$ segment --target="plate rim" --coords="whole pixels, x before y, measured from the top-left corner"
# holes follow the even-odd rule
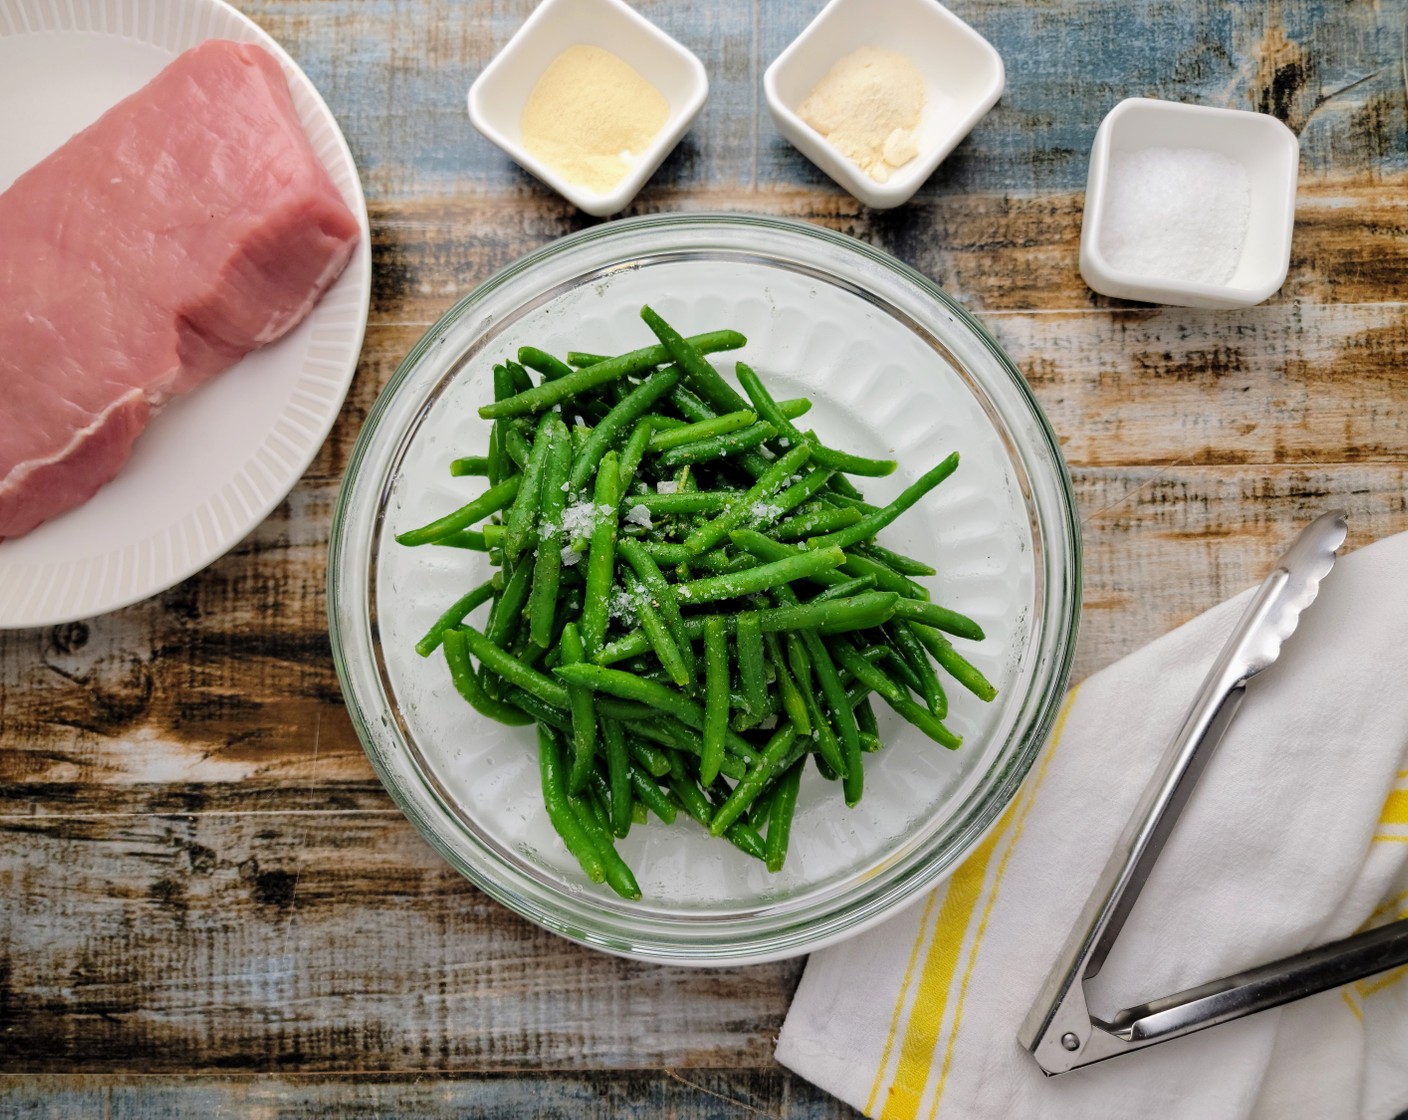
[[[340,415],[358,367],[369,318],[372,276],[370,219],[359,171],[340,124],[316,86],[283,46],[251,18],[224,0],[129,0],[115,16],[113,4],[97,0],[0,0],[0,40],[28,36],[83,34],[123,38],[170,53],[171,58],[201,42],[222,38],[259,45],[278,60],[296,104],[304,99],[308,111],[298,113],[307,131],[308,118],[318,119],[327,131],[320,140],[332,150],[319,156],[357,221],[360,237],[344,271],[323,298],[345,284],[351,289],[349,307],[353,328],[343,336],[346,352],[335,360],[336,376],[319,366],[318,376],[332,391],[319,397],[316,423],[309,427],[307,402],[298,403],[299,423],[287,426],[302,436],[290,455],[290,439],[271,426],[262,440],[249,440],[247,457],[212,493],[176,512],[142,539],[73,561],[49,556],[7,565],[4,541],[0,541],[0,574],[12,582],[10,591],[0,595],[0,631],[39,628],[90,619],[154,597],[197,574],[233,550],[289,496],[316,457]],[[211,524],[178,563],[171,542],[192,520]],[[131,33],[107,25],[111,18],[138,26],[149,15],[151,34]],[[173,21],[179,21],[177,47],[156,40]],[[148,570],[131,573],[131,556],[145,552],[151,557]],[[6,9],[28,22],[48,19],[51,25],[14,28]],[[259,455],[277,442],[280,453],[268,456],[280,469],[257,464]],[[311,352],[298,358],[298,377],[311,372]],[[286,401],[277,416],[287,418],[295,405]],[[83,506],[103,499],[102,488]],[[223,505],[231,516],[221,517],[216,505]],[[299,326],[317,313],[321,299]],[[56,583],[62,582],[57,602],[53,601]],[[67,598],[76,583],[82,594]],[[115,579],[110,570],[115,563],[120,571]],[[249,493],[264,497],[250,502]],[[240,502],[228,500],[237,491]]]

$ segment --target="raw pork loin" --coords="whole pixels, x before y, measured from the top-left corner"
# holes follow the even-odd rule
[[[88,499],[122,467],[154,410],[297,325],[341,272],[358,240],[359,226],[316,156],[300,125],[279,62],[258,46],[216,40],[184,52],[153,80],[21,177],[0,198],[0,538],[17,536]]]

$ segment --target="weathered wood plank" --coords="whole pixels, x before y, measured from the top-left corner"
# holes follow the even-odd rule
[[[922,201],[975,192],[1034,194],[1083,188],[1091,142],[1103,115],[1125,96],[1151,96],[1274,113],[1300,133],[1307,171],[1378,172],[1408,163],[1399,14],[1391,7],[1290,0],[1200,6],[1195,13],[1178,0],[1129,5],[1110,0],[1015,5],[1001,0],[955,0],[951,7],[992,42],[1006,62],[1007,88],[1001,101],[919,192]],[[310,74],[344,127],[372,196],[402,199],[488,190],[527,209],[551,195],[472,129],[465,110],[466,88],[533,10],[533,0],[447,5],[428,0],[248,0],[242,8],[280,39]],[[645,194],[714,187],[804,184],[839,196],[839,190],[777,134],[762,102],[761,74],[821,8],[819,0],[763,0],[691,8],[664,0],[640,0],[635,7],[699,55],[711,77],[711,97],[698,123],[653,179]]]
[[[799,961],[722,971],[689,971],[630,962],[582,949],[517,918],[472,888],[428,847],[397,812],[325,814],[273,813],[2,818],[5,857],[0,877],[7,904],[0,916],[0,1070],[162,1072],[213,1068],[250,1071],[623,1069],[676,1067],[757,1068],[770,1066],[771,1044],[801,967]]]
[[[881,247],[935,279],[991,327],[1035,388],[1074,465],[1393,460],[1408,443],[1408,405],[1401,397],[1400,357],[1408,348],[1408,176],[1387,184],[1334,182],[1303,187],[1291,272],[1283,292],[1264,305],[1234,313],[1127,304],[1094,296],[1078,276],[1079,196],[1052,196],[1037,201],[975,196],[917,210],[903,221],[811,192],[765,196],[724,192],[680,199],[690,208],[763,210],[828,226]],[[340,477],[371,404],[413,343],[436,318],[489,274],[555,236],[586,224],[566,206],[529,215],[508,200],[408,202],[376,211],[377,287],[361,365],[339,422],[307,474],[311,480]]]
[[[545,1074],[530,1080],[515,1075],[415,1078],[382,1076],[221,1078],[207,1076],[194,1079],[91,1076],[0,1077],[0,1111],[13,1120],[47,1120],[52,1117],[102,1116],[107,1120],[197,1120],[254,1115],[272,1120],[331,1120],[351,1115],[453,1120],[482,1117],[533,1117],[542,1120],[587,1120],[624,1117],[681,1120],[736,1120],[740,1115],[765,1120],[843,1120],[860,1114],[806,1082],[776,1067],[763,1070],[654,1070],[581,1074]]]

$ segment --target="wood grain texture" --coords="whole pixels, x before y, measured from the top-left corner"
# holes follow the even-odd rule
[[[359,373],[334,431],[291,497],[227,557],[153,601],[69,626],[0,634],[0,1073],[0,1115],[255,1115],[833,1117],[855,1114],[773,1064],[771,1053],[801,962],[720,973],[635,965],[579,949],[526,924],[470,887],[421,841],[376,782],[342,705],[326,636],[325,553],[338,482],[371,404],[413,342],[459,296],[515,258],[590,223],[473,132],[463,108],[466,86],[526,18],[532,0],[260,0],[241,4],[305,66],[343,126],[367,187],[374,235],[374,300]],[[629,211],[721,209],[773,213],[827,226],[886,250],[938,281],[983,319],[1029,379],[1069,459],[1084,532],[1084,614],[1075,675],[1083,677],[1254,581],[1299,525],[1330,504],[1349,508],[1353,548],[1408,525],[1408,134],[1399,7],[1315,0],[1225,3],[955,0],[950,6],[996,44],[1007,65],[1008,92],[907,207],[883,214],[860,207],[778,137],[761,102],[761,72],[820,7],[819,0],[730,0],[710,6],[639,0],[637,8],[702,56],[713,85],[703,116]],[[1302,157],[1292,264],[1282,292],[1246,312],[1215,313],[1121,303],[1091,294],[1076,271],[1087,154],[1099,120],[1123,96],[1148,95],[1273,112],[1300,134]]]
[[[344,1120],[375,1117],[402,1120],[448,1116],[466,1120],[495,1117],[532,1117],[536,1120],[604,1120],[611,1117],[668,1118],[672,1120],[737,1120],[741,1117],[770,1117],[779,1120],[837,1120],[858,1115],[842,1103],[780,1070],[637,1070],[619,1075],[552,1073],[532,1079],[510,1074],[467,1077],[363,1077],[354,1082],[326,1077],[209,1078],[196,1082],[113,1076],[0,1078],[0,1110],[10,1120],[49,1120],[53,1117],[101,1116],[106,1120],[191,1120],[256,1116],[263,1120]]]

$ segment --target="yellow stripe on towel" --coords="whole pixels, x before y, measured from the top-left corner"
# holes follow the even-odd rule
[[[975,934],[962,984],[964,990],[1009,853],[1053,756],[1077,691],[1072,689],[1066,697],[1044,759],[1029,788],[1013,801],[991,832],[949,880],[910,1011],[895,1075],[878,1116],[883,1120],[915,1120],[933,1070],[939,1037],[947,1014],[962,951],[983,897],[993,856],[1000,845],[1006,844]],[[889,1041],[865,1112],[875,1116],[875,1102],[886,1073],[891,1046]],[[908,998],[908,972],[896,1008],[896,1021]],[[924,938],[927,924],[921,921],[919,937]],[[961,993],[954,1022],[961,1008]]]
[[[1390,792],[1386,800],[1380,819],[1379,824],[1392,826],[1399,825],[1408,825],[1408,790],[1399,789]]]

